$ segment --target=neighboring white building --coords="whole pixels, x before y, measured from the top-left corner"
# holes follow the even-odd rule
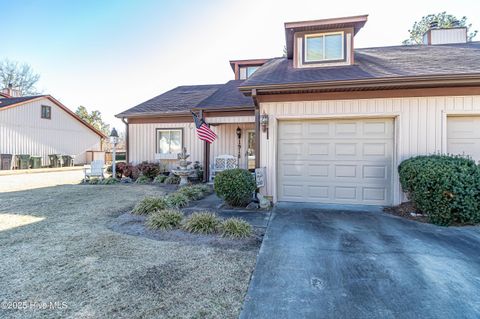
[[[106,137],[104,134],[85,122],[74,113],[50,95],[19,97],[10,97],[6,94],[0,94],[0,154],[10,154],[14,155],[25,154],[42,157],[42,166],[49,166],[49,154],[74,155],[74,164],[82,164],[86,162],[86,151],[101,151],[101,140]]]

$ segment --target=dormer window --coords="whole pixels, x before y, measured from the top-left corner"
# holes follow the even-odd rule
[[[240,80],[244,80],[249,78],[259,67],[260,66],[247,66],[245,67],[240,67]]]
[[[345,48],[344,31],[339,32],[320,33],[304,35],[304,63],[333,62],[345,60]]]

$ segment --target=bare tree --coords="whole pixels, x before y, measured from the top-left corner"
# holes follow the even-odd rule
[[[36,95],[40,93],[36,87],[36,85],[40,78],[40,75],[34,72],[30,65],[13,61],[5,59],[0,62],[0,89],[9,87],[11,85],[14,89],[19,90],[22,96],[32,95]]]

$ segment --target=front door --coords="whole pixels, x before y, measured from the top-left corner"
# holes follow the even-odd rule
[[[247,133],[247,140],[246,161],[246,165],[248,170],[254,170],[255,168],[255,131],[253,130],[248,130]]]

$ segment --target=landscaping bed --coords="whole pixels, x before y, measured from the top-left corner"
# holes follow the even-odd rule
[[[178,234],[174,231],[160,235],[155,232],[145,231],[146,236],[135,234],[135,220],[122,219],[142,197],[161,197],[174,190],[165,186],[116,184],[112,185],[66,185],[0,194],[0,214],[7,218],[18,218],[19,222],[0,232],[0,280],[2,284],[0,291],[0,300],[10,302],[65,303],[67,308],[46,309],[0,310],[3,318],[237,318],[240,312],[257,256],[259,244],[256,233],[247,239],[228,239],[218,235]],[[134,216],[140,220],[146,217]]]

